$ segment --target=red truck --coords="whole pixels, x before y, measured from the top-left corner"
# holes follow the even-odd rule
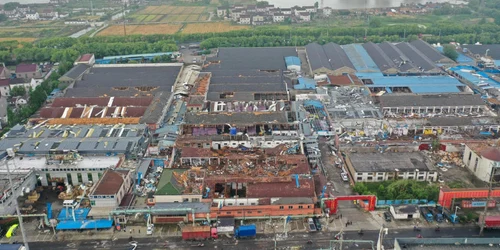
[[[183,227],[181,231],[182,231],[182,239],[185,240],[203,240],[211,238],[216,239],[218,238],[217,232],[217,228],[208,226],[196,226],[188,225],[184,227]]]
[[[486,216],[485,221],[485,228],[491,229],[500,228],[500,216]]]

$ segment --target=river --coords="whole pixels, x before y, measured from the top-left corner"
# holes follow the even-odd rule
[[[334,9],[347,9],[378,8],[399,7],[403,3],[419,3],[423,4],[427,2],[432,2],[436,3],[439,2],[462,3],[465,1],[459,0],[324,0],[324,7],[330,7]],[[296,5],[301,6],[312,6],[316,0],[268,0],[269,3],[282,8],[288,8]],[[321,0],[316,1],[321,2]]]

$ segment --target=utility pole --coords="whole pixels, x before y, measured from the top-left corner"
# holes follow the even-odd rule
[[[14,204],[16,211],[19,224],[25,249],[25,250],[29,250],[29,247],[25,232],[23,223],[23,219],[20,212],[19,205],[17,201],[17,198],[15,194],[15,191],[8,163],[8,158],[5,159],[5,164],[6,168],[11,191],[12,191],[12,197],[14,200]],[[15,155],[14,151],[10,148],[8,150],[7,148],[8,157],[15,157]]]
[[[122,12],[123,19],[122,17],[123,22],[124,36],[128,35],[126,33],[126,27],[125,20],[126,22],[125,15],[125,3],[123,7],[123,14]]]
[[[489,203],[491,198],[491,195],[493,187],[493,183],[495,171],[496,170],[495,168],[497,164],[493,163],[492,164],[492,169],[490,173],[490,177],[488,191],[485,208],[484,209],[481,220],[480,230],[479,235],[482,236],[484,231],[485,225],[485,220],[488,208]]]

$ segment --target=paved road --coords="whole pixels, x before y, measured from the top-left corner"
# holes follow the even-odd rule
[[[122,250],[134,248],[129,243],[128,239],[118,239],[116,240],[106,240],[67,242],[36,242],[30,243],[30,248],[38,250],[50,250],[111,249]],[[433,228],[424,229],[420,232],[415,232],[411,229],[397,230],[390,230],[384,241],[384,245],[388,248],[393,247],[394,238],[399,237],[415,237],[419,233],[425,238],[436,237],[440,238],[463,237],[478,237],[479,228],[475,227],[458,227],[454,228],[442,228],[440,232],[435,232]],[[327,248],[340,243],[331,241],[338,232],[329,233],[323,232],[308,234],[292,234],[286,239],[278,237],[276,243],[277,249],[289,249],[292,247],[302,247],[302,249],[310,249]],[[205,248],[210,249],[273,249],[275,244],[274,235],[264,235],[253,239],[244,239],[237,241],[223,237],[222,239],[205,241]],[[165,240],[151,237],[136,239],[138,245],[137,250],[144,249],[201,249],[193,242],[183,242],[178,238],[169,241],[165,248]],[[378,236],[378,231],[367,231],[361,236],[356,232],[344,232],[343,250],[346,246],[350,249],[366,249],[370,248],[370,243],[355,243],[346,241],[354,240],[375,241]],[[486,231],[484,237],[498,237],[498,231]],[[310,238],[313,242],[312,246],[306,243]]]

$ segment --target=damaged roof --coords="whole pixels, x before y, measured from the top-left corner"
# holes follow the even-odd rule
[[[122,169],[116,170],[111,169],[107,169],[97,184],[94,190],[89,195],[114,195],[118,193],[121,187],[125,183],[125,179],[129,172],[129,170]]]
[[[356,172],[395,172],[397,170],[401,172],[413,172],[417,169],[420,171],[431,171],[430,167],[432,163],[430,159],[420,152],[387,152],[382,154],[377,152],[375,153],[366,153],[348,152],[348,158]]]
[[[157,189],[155,193],[155,195],[180,195],[184,189],[181,184],[179,184],[175,178],[174,173],[183,173],[188,170],[186,169],[164,169],[162,173],[161,177],[157,185]]]
[[[239,113],[186,113],[185,118],[185,124],[198,125],[208,125],[231,124],[240,125],[247,124],[283,124],[288,123],[288,118],[286,112],[241,112]]]
[[[311,178],[303,178],[299,179],[299,187],[296,186],[295,179],[290,177],[289,181],[285,182],[260,182],[258,181],[247,184],[247,189],[246,198],[257,198],[290,197],[311,197],[315,196],[315,191],[314,180]]]
[[[421,107],[437,107],[450,106],[454,107],[456,106],[460,107],[465,106],[477,106],[486,105],[483,99],[479,95],[465,94],[451,94],[447,95],[444,94],[440,95],[384,95],[379,97],[381,107],[400,107],[404,106]]]

